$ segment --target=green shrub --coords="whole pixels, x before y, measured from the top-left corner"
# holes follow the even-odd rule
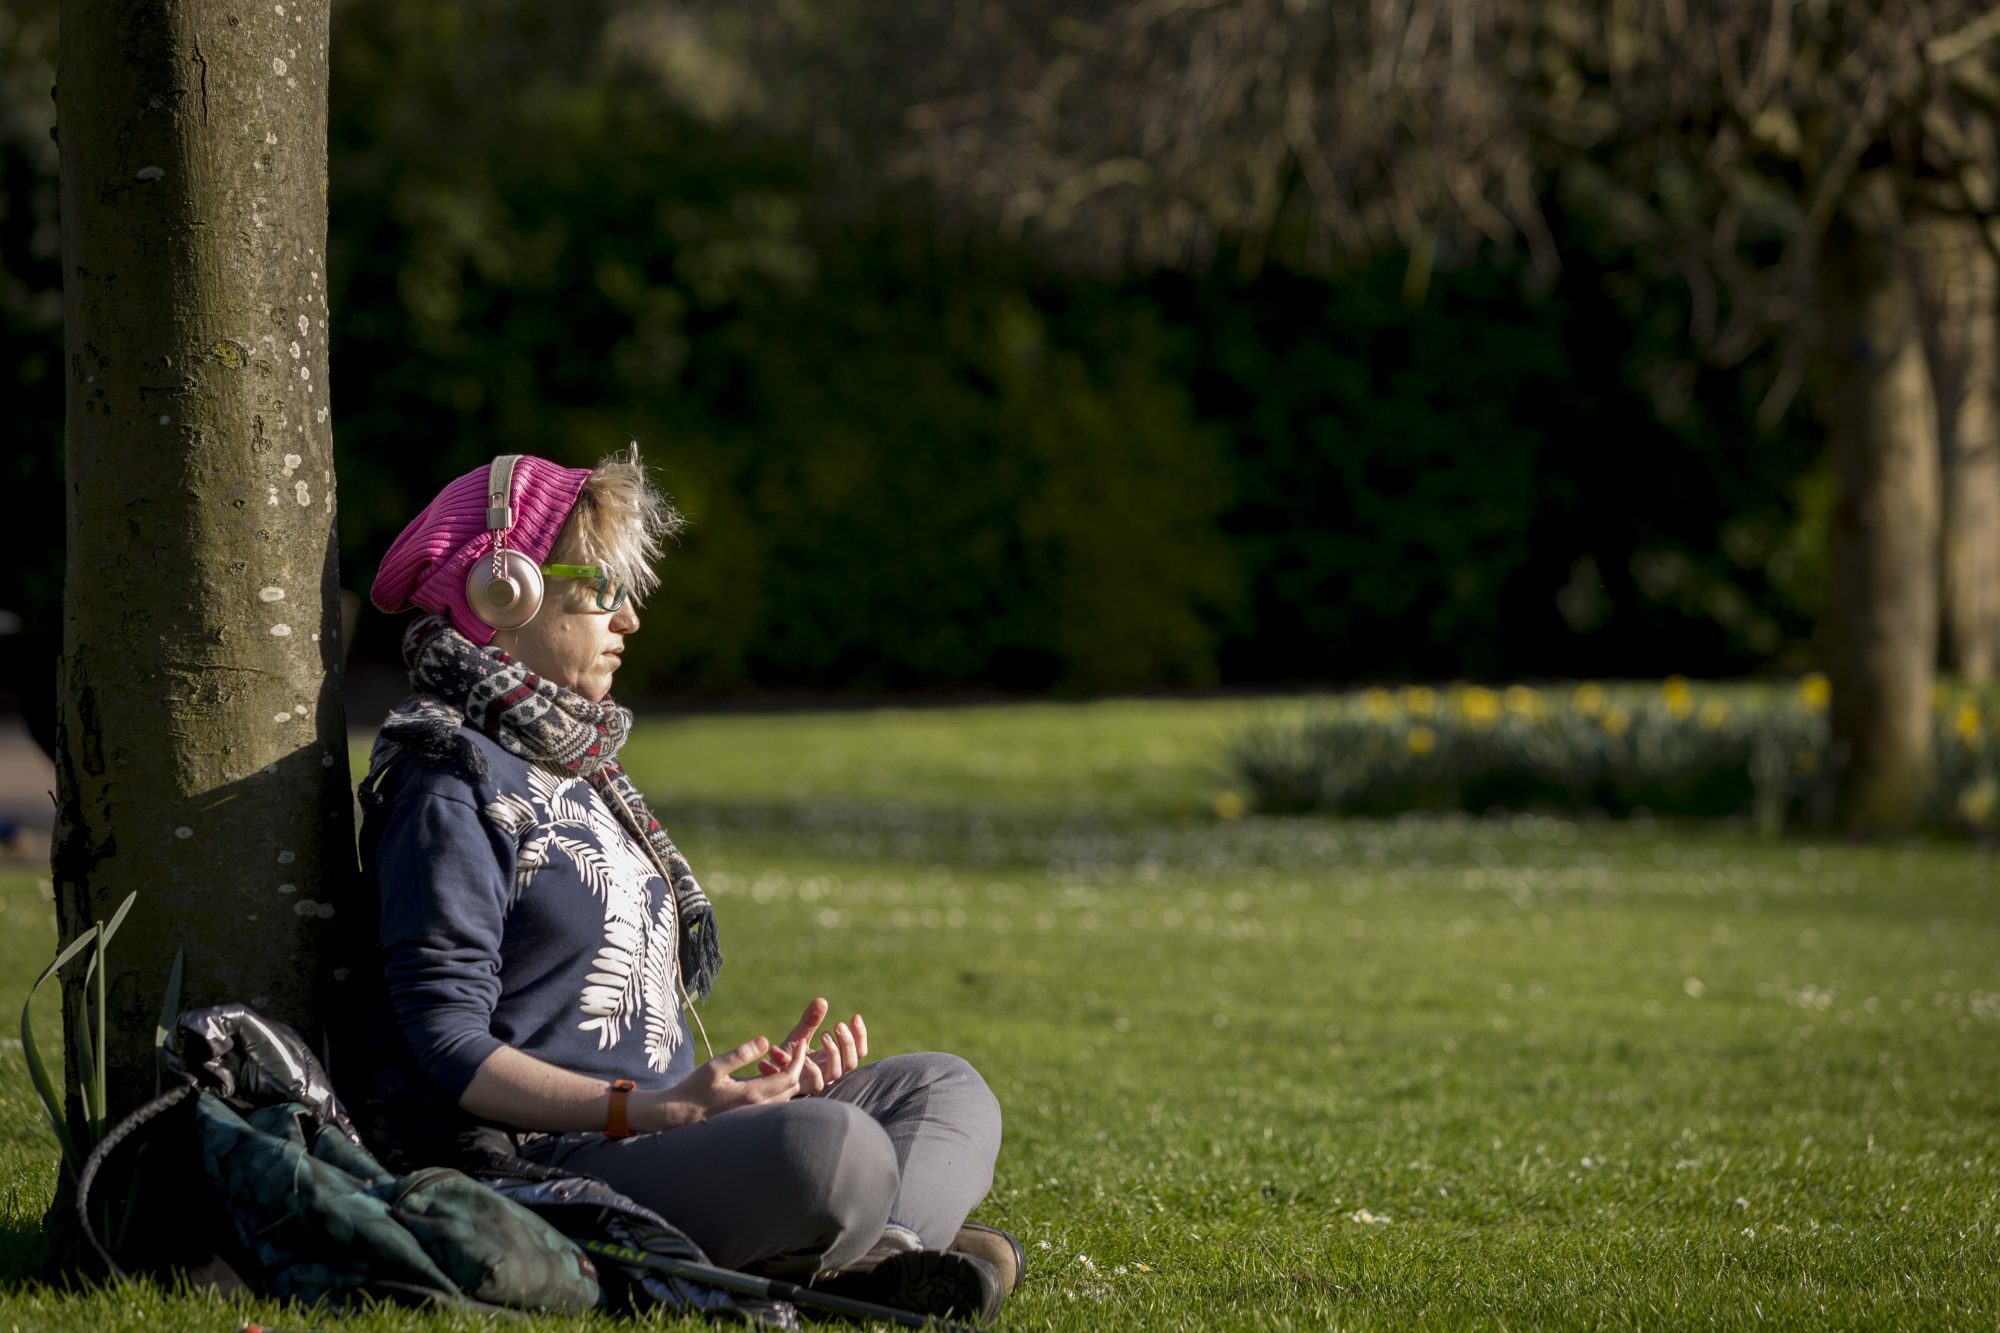
[[[948,222],[920,190],[860,198],[817,146],[695,116],[639,64],[605,60],[612,0],[552,6],[516,0],[353,0],[336,7],[330,115],[331,266],[343,577],[365,590],[381,552],[441,484],[505,451],[586,464],[635,437],[692,520],[620,673],[620,693],[999,689],[1099,693],[1189,684],[1670,669],[1717,675],[1765,668],[1775,652],[1808,653],[1823,546],[1794,511],[1793,482],[1823,450],[1820,429],[1801,415],[1773,434],[1756,430],[1757,370],[1697,370],[1675,295],[1614,299],[1601,261],[1570,245],[1555,289],[1525,291],[1518,258],[1485,251],[1440,268],[1423,303],[1406,302],[1401,255],[1323,275],[1219,257],[1197,274],[1080,275],[970,219]],[[400,624],[364,611],[353,646],[357,664],[394,664]]]
[[[1826,714],[1829,691],[1824,676],[1779,684],[1696,684],[1675,676],[1662,682],[1493,690],[1477,686],[1378,688],[1316,700],[1301,720],[1264,722],[1236,737],[1230,759],[1259,809],[1275,812],[1313,809],[1378,814],[1412,809],[1593,808],[1622,816],[1638,809],[1690,817],[1750,816],[1761,830],[1774,833],[1790,822],[1823,823],[1830,816],[1835,759]],[[1976,828],[1995,827],[2000,801],[2000,719],[1989,697],[1968,689],[1940,685],[1934,699],[1939,780],[1933,801],[1937,822]]]

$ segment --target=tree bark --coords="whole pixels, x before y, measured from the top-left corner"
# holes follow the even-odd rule
[[[1934,216],[1911,227],[1911,238],[1927,351],[1936,394],[1942,491],[1940,647],[1942,665],[1976,683],[1991,680],[2000,664],[2000,282],[1996,282],[1996,262],[1974,219]]]
[[[1915,824],[1934,781],[1931,704],[1937,643],[1939,495],[1935,398],[1921,338],[1915,289],[1896,205],[1886,180],[1866,180],[1830,225],[1819,263],[1830,389],[1830,434],[1837,479],[1834,545],[1834,599],[1829,674],[1833,687],[1831,719],[1839,780],[1834,816],[1843,829],[1861,835],[1898,832]]]
[[[64,0],[57,87],[66,332],[67,558],[58,724],[59,817],[53,861],[61,935],[70,939],[136,889],[139,901],[110,949],[110,1100],[113,1119],[153,1091],[153,1032],[174,952],[186,947],[183,1007],[240,1000],[313,1034],[336,983],[328,939],[354,888],[353,834],[342,701],[324,266],[329,0],[242,5],[213,0]],[[82,1003],[79,968],[64,999],[72,1015]]]

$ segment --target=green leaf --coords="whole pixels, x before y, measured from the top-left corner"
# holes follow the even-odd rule
[[[33,1032],[31,1013],[34,996],[45,983],[95,939],[97,928],[93,926],[62,950],[53,962],[47,966],[32,985],[22,1010],[21,1025],[23,1052],[33,1084],[63,1153],[73,1178],[81,1170],[82,1161],[66,1125],[60,1093],[56,1088]]]
[[[96,1026],[91,1051],[94,1066],[93,1095],[91,1110],[93,1142],[101,1139],[108,1122],[108,1020],[107,986],[108,965],[106,947],[112,930],[132,900],[129,894],[109,929],[101,926],[94,950],[95,974]]]
[[[75,1058],[87,1140],[79,1145],[85,1154],[95,1145],[99,1133],[96,1118],[97,1093],[96,1070],[88,1003],[80,1005],[71,1027],[70,1046]]]
[[[108,945],[136,901],[137,894],[134,890],[126,895],[108,923],[100,922],[89,968],[86,975],[86,985],[94,985],[95,1007],[95,1028],[85,1025],[86,1048],[93,1066],[92,1074],[85,1082],[88,1095],[86,1111],[94,1140],[101,1138],[108,1126],[108,1051],[109,1029],[107,989],[108,981]]]
[[[164,1075],[171,1052],[172,1030],[178,1011],[182,986],[185,948],[178,948],[172,963],[155,1032],[156,1071],[155,1096],[161,1093]]]
[[[102,943],[107,947],[136,900],[137,894],[134,890],[126,896],[114,913],[108,924],[104,925],[102,932]]]

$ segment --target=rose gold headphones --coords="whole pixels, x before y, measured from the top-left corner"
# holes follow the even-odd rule
[[[497,629],[518,629],[533,620],[543,603],[544,582],[538,563],[523,554],[506,548],[506,538],[514,523],[511,493],[514,470],[522,455],[497,456],[489,469],[487,527],[494,537],[491,558],[477,560],[467,574],[466,594],[474,614],[484,623]]]

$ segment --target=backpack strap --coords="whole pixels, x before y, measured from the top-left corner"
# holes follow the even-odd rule
[[[75,1193],[76,1217],[84,1237],[112,1278],[127,1276],[99,1240],[92,1225],[89,1206],[91,1189],[104,1163],[115,1149],[148,1123],[201,1090],[189,1081],[157,1097],[136,1109],[109,1131],[90,1154],[79,1173]]]

